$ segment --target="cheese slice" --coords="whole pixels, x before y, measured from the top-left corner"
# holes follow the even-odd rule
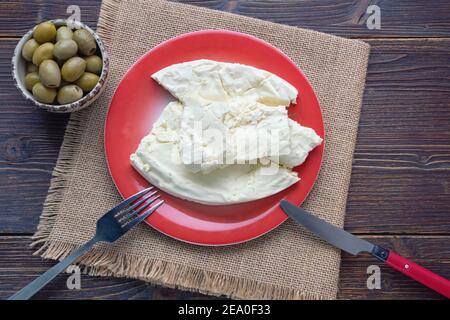
[[[211,60],[202,59],[171,65],[153,74],[152,77],[155,80],[185,105],[189,101],[195,101],[200,105],[205,105],[211,102],[217,101],[222,102],[235,97],[240,97],[259,102],[267,105],[278,106],[282,105],[287,106],[292,103],[296,103],[298,92],[291,84],[278,76],[267,71],[240,64],[213,61]]]
[[[235,164],[251,163],[255,164],[265,158],[275,158],[283,155],[287,156],[291,153],[290,144],[290,130],[288,120],[287,111],[284,106],[272,107],[255,102],[239,99],[226,102],[214,102],[204,106],[185,105],[181,122],[181,130],[183,134],[180,140],[180,149],[182,162],[193,172],[199,172],[208,173],[216,169]]]
[[[291,103],[295,103],[298,93],[293,86],[283,79],[267,71],[244,65],[205,60],[196,60],[169,66],[155,73],[151,76],[179,100],[168,104],[148,136],[144,137],[135,153],[130,156],[131,163],[150,183],[171,194],[180,198],[211,205],[224,205],[256,200],[278,193],[300,180],[292,168],[304,162],[309,152],[321,143],[322,139],[310,128],[304,127],[289,118],[287,108]]]
[[[290,147],[290,152],[287,154],[280,154],[279,159],[271,159],[289,168],[293,168],[302,164],[306,159],[308,155],[313,149],[321,144],[323,140],[312,128],[302,126],[294,120],[289,119],[289,123],[290,133],[289,137]]]
[[[135,153],[130,156],[131,163],[136,170],[151,183],[162,190],[180,198],[205,204],[214,205],[232,204],[260,199],[279,192],[299,181],[296,173],[286,168],[281,167],[273,162],[265,166],[260,164],[239,164],[226,167],[207,174],[195,173],[182,163],[179,148],[180,134],[175,134],[176,128],[180,128],[183,106],[177,102],[171,102],[166,107],[149,135],[144,137]]]
[[[240,64],[228,63],[201,59],[172,65],[157,72],[151,76],[184,104],[184,112],[181,123],[182,138],[180,142],[181,161],[193,172],[208,173],[231,164],[248,162],[256,163],[262,159],[269,158],[273,160],[290,153],[288,117],[286,107],[295,102],[298,92],[294,87],[283,79],[267,71]]]

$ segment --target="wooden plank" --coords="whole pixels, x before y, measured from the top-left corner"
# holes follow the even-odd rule
[[[0,37],[20,37],[39,22],[52,19],[64,19],[70,16],[67,12],[69,6],[76,5],[80,8],[81,17],[81,21],[85,23],[89,26],[95,29],[97,22],[101,4],[101,0],[80,0],[75,2],[68,0],[45,0],[41,1],[29,0],[17,0],[0,2]],[[186,0],[183,2],[219,10],[227,7],[227,0],[214,0],[192,1]]]
[[[31,233],[35,230],[42,209],[42,205],[47,193],[51,176],[59,151],[60,146],[62,142],[68,115],[52,114],[33,106],[24,99],[14,85],[10,69],[10,60],[17,40],[0,40],[0,98],[2,102],[0,106],[0,223],[0,233]]]
[[[233,1],[233,11],[237,13],[279,23],[306,28],[342,36],[363,37],[427,37],[446,36],[450,35],[450,24],[448,18],[448,13],[450,9],[450,2],[435,0],[426,2],[420,1],[378,1],[374,0],[352,1],[317,0],[313,1],[276,1],[244,0],[242,1]],[[366,12],[368,5],[378,5],[381,13],[381,30],[369,30],[366,25],[368,16]]]
[[[364,98],[358,137],[359,146],[378,144],[383,145],[448,145],[450,134],[448,127],[450,120],[449,98],[450,94],[450,39],[412,39],[398,40],[377,40],[369,41],[371,49],[366,88]]]
[[[450,233],[450,130],[450,40],[373,40],[368,76],[361,118],[348,204],[346,228],[355,233]],[[0,40],[0,98],[7,103],[0,104],[0,212],[0,233],[34,232],[62,139],[67,116],[47,113],[32,106],[23,99],[14,87],[10,74],[9,62],[16,40]]]
[[[372,47],[354,162],[353,171],[347,207],[346,228],[352,232],[361,233],[450,233],[450,130],[450,40],[415,40],[369,41]]]
[[[450,2],[441,0],[421,1],[381,1],[373,0],[351,1],[315,0],[311,1],[247,0],[178,0],[181,2],[239,14],[284,24],[301,27],[343,36],[362,37],[448,37],[450,33],[450,22],[447,15],[450,10]],[[21,0],[0,2],[0,37],[16,37],[22,35],[37,23],[43,20],[67,17],[67,6],[75,3],[67,0],[45,0],[41,1]],[[81,10],[81,20],[94,28],[96,24],[101,1],[81,0],[76,2]],[[366,12],[367,7],[373,4],[379,5],[381,12],[381,30],[369,30],[365,24],[368,16]]]
[[[142,281],[107,277],[93,277],[82,275],[80,290],[68,290],[66,283],[68,276],[67,274],[61,274],[33,298],[38,299],[140,299],[197,299],[204,296],[200,294],[187,292],[151,285]],[[15,292],[19,290],[52,266],[55,262],[48,260],[44,260],[39,257],[32,255],[34,250],[29,247],[31,240],[29,237],[19,236],[13,236],[9,237],[0,237],[0,299],[4,299],[10,296]]]
[[[449,212],[450,208],[448,190],[449,173],[440,171],[425,172],[418,170],[399,170],[368,168],[361,169],[357,168],[353,170],[346,215],[345,228],[349,231],[355,233],[404,234],[450,234]]]
[[[397,272],[389,269],[370,256],[363,255],[356,257],[344,254],[341,266],[338,298],[343,299],[441,299],[439,295]],[[66,282],[68,275],[62,274],[35,296],[39,299],[193,299],[209,299],[213,298],[204,295],[154,286],[136,280],[81,276],[81,290],[67,290]],[[30,238],[22,236],[0,237],[0,299],[6,298],[52,266],[55,262],[45,261],[31,254],[33,250],[29,248]],[[432,236],[420,237],[387,237],[382,236],[366,238],[376,243],[391,248],[438,273],[450,279],[450,251],[448,244],[450,240],[449,236],[441,237]],[[366,286],[367,275],[366,270],[369,265],[381,265],[381,290],[368,290]]]
[[[16,37],[21,36],[38,23],[45,20],[56,19],[64,19],[71,16],[67,12],[68,6],[76,4],[80,9],[81,17],[81,21],[92,27],[96,27],[98,16],[100,9],[101,0],[91,1],[93,0],[80,0],[75,2],[67,0],[38,1],[30,0],[17,0],[15,1],[4,1],[0,2],[0,37]]]

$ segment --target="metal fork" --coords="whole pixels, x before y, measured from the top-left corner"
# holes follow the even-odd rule
[[[165,202],[161,200],[147,210],[146,209],[159,198],[156,191],[150,192],[154,187],[150,187],[125,200],[101,217],[97,222],[95,236],[89,241],[83,245],[77,250],[58,263],[7,300],[25,300],[30,298],[60,273],[66,269],[70,265],[81,256],[91,249],[96,243],[101,241],[108,242],[114,242],[132,228],[143,221],[159,207]]]

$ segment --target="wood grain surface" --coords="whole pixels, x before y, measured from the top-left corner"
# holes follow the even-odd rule
[[[232,1],[214,0],[198,1],[188,0],[183,2],[353,38],[362,38],[372,46],[350,188],[345,225],[345,229],[395,250],[450,279],[450,18],[450,2],[446,1],[282,1],[264,0]],[[26,102],[15,88],[10,72],[10,59],[19,37],[35,24],[43,20],[67,17],[66,7],[75,1],[0,1],[0,298],[5,298],[54,264],[32,255],[33,250],[29,248],[30,238],[36,227],[62,140],[68,116],[53,114],[40,110]],[[67,275],[62,275],[35,297],[43,299],[197,299],[211,298],[202,295],[154,286],[134,280],[92,277],[84,276],[82,280],[82,290],[67,290],[65,283]],[[339,299],[437,299],[438,295],[398,273],[382,266],[382,290],[368,290],[366,286],[367,266],[378,262],[367,256],[353,257],[343,253],[339,287]],[[82,0],[75,3],[80,6],[82,21],[95,28],[101,1]],[[368,30],[365,25],[367,5],[376,4],[381,8],[381,30]]]
[[[331,0],[190,0],[177,0],[181,2],[235,13],[284,24],[312,29],[347,37],[366,37],[370,38],[391,37],[448,37],[450,33],[450,21],[449,17],[450,3],[445,0],[398,0],[394,1],[382,0],[345,0],[339,1]],[[100,0],[79,0],[75,1],[61,0],[13,0],[0,2],[0,36],[7,37],[19,36],[42,20],[68,17],[66,12],[68,4],[76,4],[81,8],[81,20],[91,26],[96,26],[100,4]],[[381,30],[368,30],[365,25],[368,16],[366,10],[369,5],[376,5],[380,7],[382,18]]]
[[[439,295],[435,293],[368,256],[353,257],[344,253],[342,262],[338,298],[343,299],[442,299]],[[38,299],[206,299],[215,299],[197,293],[193,293],[151,285],[138,280],[99,277],[81,276],[81,290],[67,290],[66,282],[69,275],[61,274],[33,298]],[[0,240],[0,299],[6,298],[24,286],[54,264],[32,255],[33,250],[29,248],[30,237],[24,236],[2,236]],[[450,277],[450,250],[448,246],[450,236],[365,236],[364,238],[394,249],[406,257],[416,257],[415,261],[448,278]],[[366,286],[367,270],[368,265],[379,265],[381,270],[381,289],[368,290]]]

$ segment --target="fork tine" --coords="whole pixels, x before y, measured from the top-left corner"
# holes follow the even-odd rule
[[[123,230],[127,231],[144,220],[158,208],[164,203],[164,200],[162,200],[153,206],[148,210],[141,215],[128,222],[121,226]]]
[[[143,196],[140,200],[136,202],[131,206],[117,213],[116,218],[121,219],[127,214],[134,209],[139,206],[150,198],[157,193],[157,191],[153,191],[155,192],[148,193]]]
[[[119,223],[125,222],[134,216],[136,216],[148,207],[157,200],[160,196],[161,195],[158,195],[152,199],[150,199],[150,201],[141,206],[139,209],[134,211],[132,210],[125,215],[121,216],[118,220]]]
[[[116,214],[122,210],[130,204],[136,200],[140,197],[144,195],[154,188],[152,185],[151,187],[147,188],[132,196],[128,198],[112,209],[110,212],[112,212],[115,214]]]

